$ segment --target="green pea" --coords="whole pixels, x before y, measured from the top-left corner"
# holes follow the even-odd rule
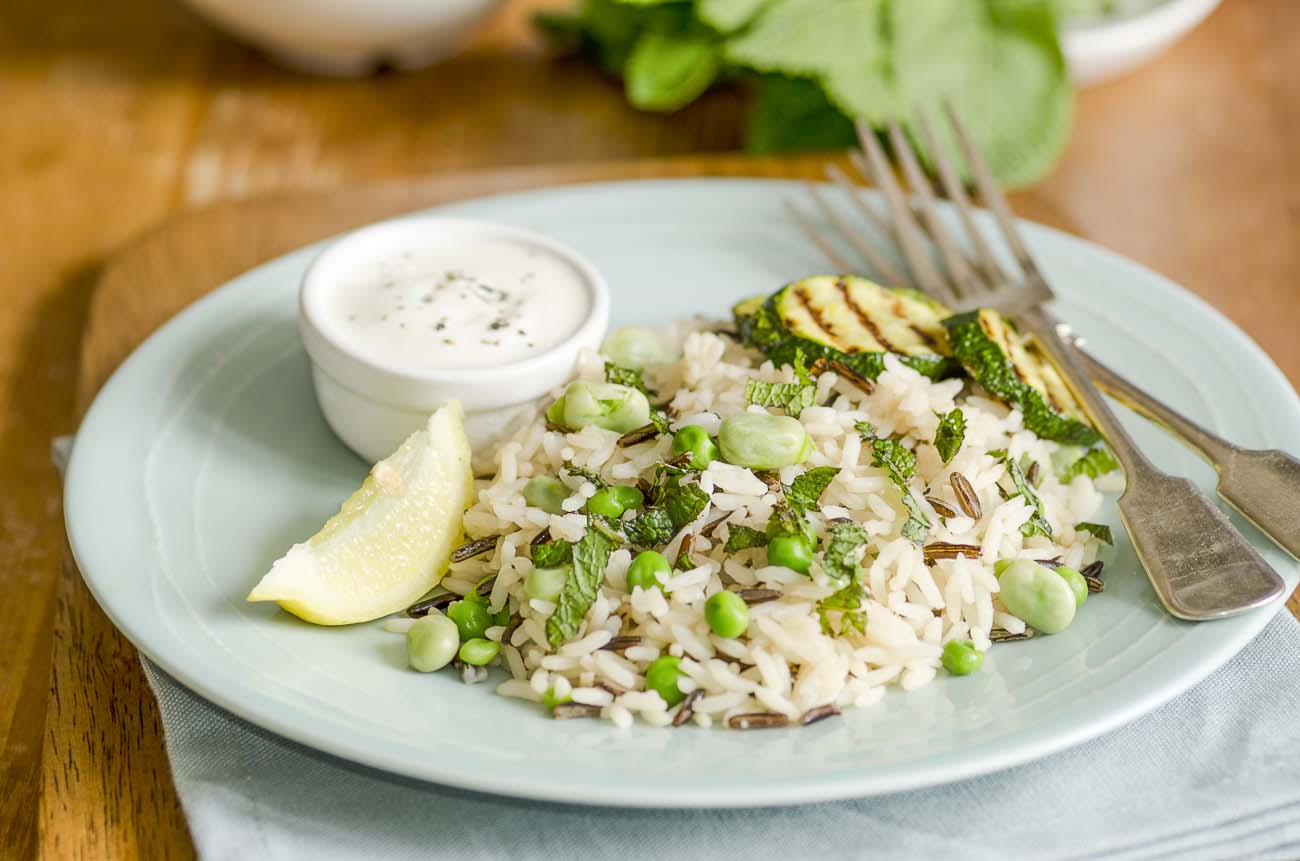
[[[548,709],[553,709],[556,705],[567,703],[572,701],[571,693],[561,697],[557,696],[553,687],[548,687],[542,694],[540,698],[541,703]]]
[[[622,433],[645,426],[650,420],[650,407],[646,395],[634,388],[610,383],[591,383],[579,380],[569,384],[564,395],[563,425],[573,431],[591,425]]]
[[[433,672],[447,665],[456,654],[460,642],[457,625],[446,616],[431,614],[416,620],[407,630],[406,638],[408,662],[412,669],[422,672]]]
[[[975,648],[973,642],[953,640],[944,645],[941,661],[943,667],[952,675],[966,675],[974,672],[980,668],[984,659],[984,653]]]
[[[681,691],[678,686],[678,680],[685,675],[679,668],[681,658],[669,655],[665,655],[658,658],[649,665],[646,674],[646,681],[647,689],[657,692],[670,708],[685,699],[686,694]]]
[[[745,602],[737,593],[727,590],[716,592],[707,600],[705,606],[705,618],[714,633],[723,638],[736,638],[745,633],[749,622],[749,610]]]
[[[665,556],[655,551],[642,551],[632,560],[627,573],[627,588],[629,592],[638,586],[644,590],[655,588],[663,589],[662,580],[671,575],[671,565]]]
[[[572,566],[567,565],[553,568],[535,568],[526,575],[524,585],[524,596],[529,599],[537,599],[554,603],[558,598],[572,571]]]
[[[718,447],[703,427],[696,425],[687,425],[677,430],[673,437],[672,444],[672,451],[674,455],[690,454],[690,465],[698,469],[703,469],[719,457],[720,453]]]
[[[625,511],[609,487],[598,491],[588,499],[586,506],[589,513],[606,517],[617,518]]]
[[[1080,572],[1068,566],[1061,565],[1056,568],[1056,573],[1065,580],[1070,587],[1075,597],[1077,607],[1082,607],[1088,596],[1088,585]]]
[[[500,643],[482,638],[475,638],[462,643],[458,655],[461,661],[472,666],[484,666],[493,660],[500,652]]]
[[[775,469],[801,463],[811,455],[812,441],[798,420],[789,416],[777,416],[764,413],[746,412],[723,419],[719,432],[719,448],[722,459],[729,463],[753,469]]]
[[[1007,566],[999,580],[1000,586],[999,598],[1004,606],[1028,625],[1045,634],[1053,634],[1065,629],[1073,620],[1077,606],[1076,596],[1064,577],[1032,560],[1020,559]]]
[[[560,515],[564,513],[562,503],[570,494],[569,489],[557,478],[550,476],[537,476],[529,480],[524,486],[523,495],[526,504],[550,514]]]
[[[495,613],[491,614],[492,625],[497,626],[503,626],[508,625],[512,616],[508,601],[500,610]]]
[[[640,509],[644,504],[644,495],[639,488],[629,485],[618,485],[607,488],[613,497],[621,506],[623,511],[634,511]]]
[[[768,545],[767,552],[768,564],[782,566],[806,575],[810,571],[813,555],[812,549],[809,542],[801,536],[785,535],[772,538]]]
[[[491,618],[484,603],[479,600],[466,600],[454,601],[447,609],[446,614],[456,625],[462,642],[482,636],[491,623]]]
[[[655,330],[642,327],[624,327],[611,333],[602,344],[601,353],[613,363],[622,367],[640,370],[648,365],[665,363],[675,361],[677,356],[665,339]]]

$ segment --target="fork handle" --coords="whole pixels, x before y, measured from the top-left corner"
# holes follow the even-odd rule
[[[1163,473],[1140,451],[1099,391],[1092,385],[1077,351],[1067,343],[1055,318],[1041,306],[1017,315],[1016,320],[1050,357],[1098,430],[1106,439],[1125,473],[1126,487],[1116,506],[1158,597],[1171,614],[1187,620],[1205,620],[1235,615],[1267,603],[1283,593],[1284,583],[1211,500],[1190,481]]]
[[[1218,472],[1218,492],[1224,499],[1293,557],[1300,558],[1300,460],[1278,450],[1246,449],[1221,438],[1157,399],[1088,354],[1075,344],[1075,351],[1092,381],[1117,400],[1137,413],[1161,426],[1211,464]]]

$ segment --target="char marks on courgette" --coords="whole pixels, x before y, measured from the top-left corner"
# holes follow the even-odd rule
[[[947,335],[942,321],[951,313],[946,307],[914,291],[891,290],[859,276],[824,276],[810,277],[786,286],[766,300],[755,298],[739,303],[733,309],[743,342],[762,350],[775,364],[794,364],[798,355],[808,362],[821,358],[839,361],[860,375],[874,381],[884,369],[884,355],[894,353],[904,363],[934,380],[950,375],[958,369],[947,353]]]
[[[1043,438],[1070,445],[1090,446],[1100,441],[1100,436],[1088,423],[1084,413],[1053,364],[1000,314],[989,308],[951,316],[944,321],[951,350],[970,376],[995,398],[1021,411],[1025,426]]]

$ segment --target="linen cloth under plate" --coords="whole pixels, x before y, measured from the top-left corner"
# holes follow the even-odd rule
[[[781,858],[965,859],[1300,859],[1300,623],[1283,609],[1241,653],[1196,687],[1143,718],[1096,740],[1026,765],[936,788],[849,801],[749,810],[661,811],[555,805],[486,796],[395,777],[322,754],[266,732],[210,704],[143,658],[144,669],[158,700],[174,780],[197,850],[206,859],[382,858],[543,859]],[[55,445],[56,463],[67,452]]]

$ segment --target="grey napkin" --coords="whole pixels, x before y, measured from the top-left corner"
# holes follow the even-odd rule
[[[195,841],[203,857],[219,859],[273,858],[650,859],[861,857],[885,859],[1162,858],[1195,859],[1300,859],[1300,623],[1283,611],[1236,658],[1194,689],[1142,719],[1095,741],[1025,766],[939,788],[857,800],[787,808],[728,811],[643,811],[565,806],[494,798],[393,777],[320,754],[249,725],[181,687],[146,659],[144,667],[159,701],[175,781]]]
[[[849,801],[793,807],[726,811],[646,811],[553,805],[485,796],[393,777],[307,749],[248,724],[188,691],[145,658],[144,667],[159,703],[174,779],[199,854],[214,859],[446,858],[477,859],[849,858],[898,859],[1295,859],[1300,858],[1300,624],[1284,610],[1234,659],[1192,690],[1152,713],[1104,737],[1028,765],[934,789]],[[56,463],[67,450],[56,441]]]

